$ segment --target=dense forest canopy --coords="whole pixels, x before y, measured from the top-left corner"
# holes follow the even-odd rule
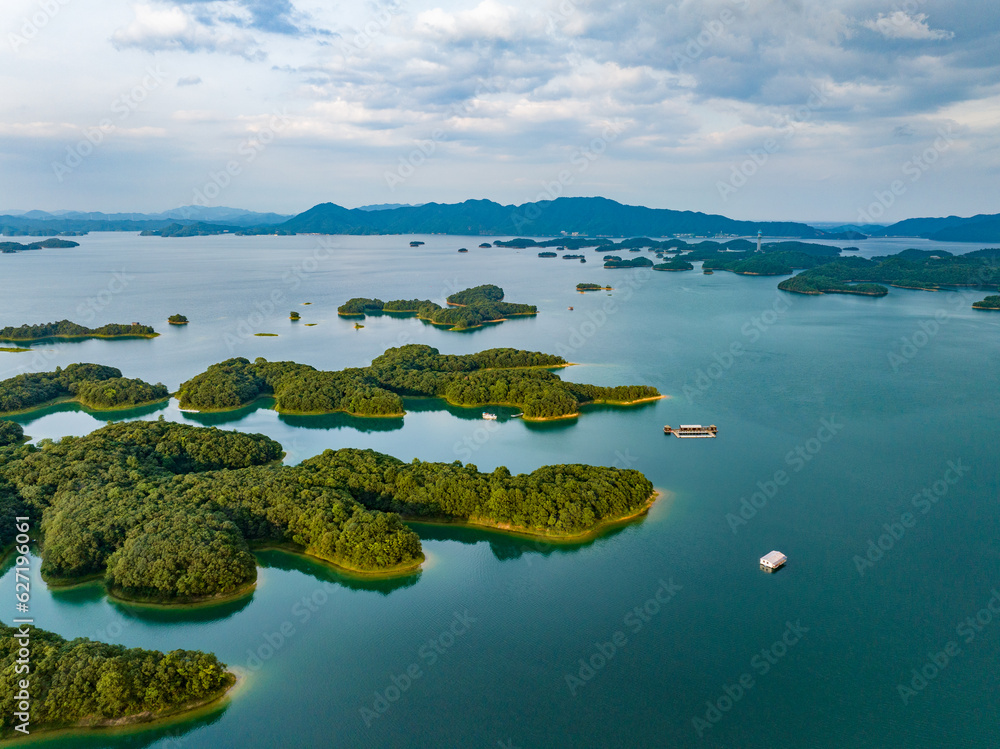
[[[0,413],[8,413],[38,407],[56,399],[70,397],[93,409],[109,409],[136,406],[161,401],[170,396],[167,388],[161,384],[152,385],[141,380],[124,378],[117,368],[94,364],[78,363],[51,372],[27,373],[0,381]]]
[[[198,651],[176,650],[168,653],[96,642],[82,637],[69,641],[54,633],[32,627],[30,631],[30,674],[19,675],[15,672],[22,642],[15,638],[18,629],[0,624],[0,724],[3,738],[20,735],[12,729],[24,721],[17,718],[19,681],[26,678],[30,683],[30,731],[79,725],[92,725],[139,716],[150,718],[158,713],[167,714],[191,703],[208,702],[220,695],[234,683],[235,679],[215,656]]]
[[[109,324],[96,328],[89,328],[66,320],[62,321],[32,325],[25,324],[18,327],[9,326],[0,329],[0,340],[13,341],[21,341],[40,340],[59,337],[74,338],[101,337],[107,338],[126,337],[152,337],[157,335],[154,329],[150,326],[138,324]]]
[[[955,256],[942,251],[931,253],[927,251],[908,250],[896,255],[869,259],[854,257],[839,258],[831,262],[819,265],[779,284],[780,289],[807,294],[834,292],[886,294],[888,290],[879,284],[918,289],[936,289],[942,287],[1000,287],[1000,259],[994,250],[983,250]]]
[[[388,350],[368,367],[325,372],[303,364],[234,358],[215,365],[181,385],[177,394],[182,408],[209,410],[236,408],[264,395],[273,395],[279,411],[301,413],[325,413],[341,411],[363,416],[403,415],[403,396],[440,397],[455,405],[472,406],[503,404],[521,407],[526,418],[560,417],[578,413],[580,405],[591,402],[624,403],[660,396],[653,387],[607,388],[565,382],[544,368],[566,365],[562,357],[507,348],[493,349],[465,356],[441,355],[437,349],[414,344]]]
[[[84,437],[0,447],[0,540],[8,544],[14,536],[14,516],[27,515],[39,519],[42,573],[48,580],[70,582],[101,574],[111,592],[128,599],[176,603],[236,594],[254,583],[257,571],[250,549],[269,544],[287,545],[349,569],[371,573],[416,568],[423,558],[419,537],[395,513],[512,526],[541,533],[572,535],[641,510],[653,492],[649,481],[637,471],[577,465],[544,466],[530,474],[512,476],[504,467],[483,475],[472,464],[403,462],[369,450],[330,451],[294,467],[273,464],[283,453],[280,445],[267,437],[162,421],[114,423]]]
[[[422,557],[418,538],[396,517],[369,512],[340,489],[304,485],[294,468],[267,465],[282,457],[281,445],[261,435],[230,432],[162,421],[115,423],[81,438],[0,448],[0,501],[3,539],[11,535],[14,514],[41,518],[43,573],[49,579],[70,581],[102,573],[109,588],[122,597],[169,602],[195,600],[238,592],[256,580],[256,567],[249,553],[250,544],[286,543],[346,568],[374,572],[418,564]]]
[[[1000,309],[1000,295],[991,295],[986,297],[982,300],[974,303],[973,307],[977,309],[983,309],[996,310]]]
[[[489,473],[480,473],[473,464],[413,462],[409,464],[371,450],[342,449],[335,451],[329,450],[302,463],[301,470],[315,482],[344,489],[368,508],[417,517],[448,518],[567,535],[583,532],[601,523],[635,514],[647,504],[653,493],[653,486],[639,471],[582,465],[545,466],[529,474],[512,475],[504,466]]]
[[[512,315],[537,315],[537,308],[532,305],[503,302],[504,290],[497,286],[488,284],[463,290],[449,296],[446,301],[452,307],[444,307],[429,300],[396,300],[385,302],[376,298],[352,298],[338,308],[338,314],[345,316],[362,316],[387,312],[402,314],[414,314],[420,319],[457,331],[478,327],[487,322],[498,322]]]

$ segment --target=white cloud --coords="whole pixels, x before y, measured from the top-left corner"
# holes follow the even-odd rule
[[[136,3],[132,6],[136,17],[128,26],[116,30],[112,36],[112,42],[119,48],[134,47],[149,51],[182,50],[190,52],[203,51],[218,52],[237,55],[251,61],[264,59],[266,56],[253,36],[238,29],[230,28],[211,27],[201,23],[177,6],[159,7],[143,3]]]
[[[877,18],[864,21],[863,26],[877,32],[890,39],[933,40],[952,39],[955,33],[949,31],[932,29],[927,24],[927,14],[922,13],[911,16],[904,11],[896,11],[888,14],[880,12]]]

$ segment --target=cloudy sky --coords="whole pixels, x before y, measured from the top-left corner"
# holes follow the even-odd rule
[[[564,195],[599,195],[634,204],[723,214],[738,218],[859,222],[864,215],[885,222],[915,216],[1000,212],[1000,6],[993,0],[891,0],[718,0],[667,2],[591,0],[411,0],[339,3],[310,0],[4,0],[0,9],[0,209],[159,211],[195,202],[294,213],[326,200],[350,207],[372,203],[453,202],[476,197],[512,204]]]

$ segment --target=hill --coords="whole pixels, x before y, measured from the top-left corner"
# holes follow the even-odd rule
[[[284,229],[302,233],[341,234],[389,234],[438,233],[444,234],[557,236],[563,234],[618,236],[661,236],[679,234],[710,236],[721,234],[749,235],[763,230],[766,235],[806,238],[827,238],[826,233],[805,224],[790,222],[761,222],[739,221],[719,215],[624,205],[605,198],[558,198],[554,200],[505,206],[488,200],[469,200],[455,204],[434,203],[377,211],[350,210],[332,203],[319,204],[279,226]]]

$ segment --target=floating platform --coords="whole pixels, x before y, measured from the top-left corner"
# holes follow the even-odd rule
[[[666,425],[664,428],[664,434],[668,435],[672,434],[679,438],[717,438],[717,427],[714,425],[705,426],[699,425],[682,425],[676,428]]]
[[[760,568],[769,572],[773,572],[782,567],[787,561],[786,555],[779,551],[774,550],[760,558]]]

